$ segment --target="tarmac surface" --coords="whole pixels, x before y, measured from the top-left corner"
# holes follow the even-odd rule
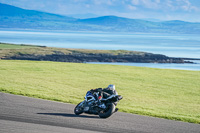
[[[82,133],[107,132],[118,133],[116,132],[135,133],[200,133],[200,124],[195,124],[163,119],[145,116],[136,115],[132,114],[118,112],[114,114],[110,117],[106,119],[102,119],[95,115],[90,115],[84,114],[77,116],[73,112],[75,105],[51,101],[20,96],[10,94],[0,93],[0,133]]]

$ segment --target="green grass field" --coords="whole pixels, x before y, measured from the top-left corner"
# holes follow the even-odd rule
[[[83,100],[86,92],[92,88],[105,87],[110,84],[115,84],[117,90],[124,98],[118,105],[119,111],[137,114],[157,117],[188,122],[196,123],[200,123],[200,71],[171,70],[161,69],[147,68],[128,66],[106,65],[75,63],[46,62],[28,61],[12,61],[0,60],[0,91],[2,92],[33,97],[76,104]]]

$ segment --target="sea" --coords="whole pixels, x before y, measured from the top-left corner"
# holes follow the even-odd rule
[[[46,46],[50,47],[69,48],[93,49],[104,50],[126,50],[137,51],[148,52],[156,54],[162,54],[171,57],[176,57],[191,58],[200,59],[200,34],[174,34],[152,33],[116,33],[94,32],[81,32],[59,31],[47,31],[25,30],[5,30],[0,29],[0,42],[5,43],[23,44],[36,45]],[[174,69],[189,70],[200,71],[200,60],[193,60],[194,64],[187,64],[189,63],[181,64],[169,63],[165,64],[161,63],[101,63],[95,62],[92,64],[102,64],[123,65],[134,66],[167,69]]]

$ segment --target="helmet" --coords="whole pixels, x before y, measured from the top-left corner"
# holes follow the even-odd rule
[[[109,90],[115,90],[115,85],[111,84],[107,87]]]

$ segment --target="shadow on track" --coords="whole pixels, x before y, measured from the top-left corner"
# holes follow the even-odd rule
[[[100,118],[98,116],[94,116],[84,115],[77,115],[73,114],[61,113],[38,113],[36,114],[45,115],[51,115],[58,116],[71,117],[75,117],[88,118]]]

